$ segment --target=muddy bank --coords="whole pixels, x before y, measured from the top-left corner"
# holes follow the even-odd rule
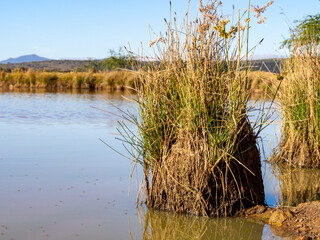
[[[257,220],[262,221],[269,224],[272,231],[278,235],[283,237],[288,236],[297,235],[297,239],[320,239],[320,201],[314,201],[312,202],[304,203],[300,204],[296,207],[280,208],[272,208],[265,206],[259,205],[249,209],[247,209],[239,213],[238,212],[238,216]]]

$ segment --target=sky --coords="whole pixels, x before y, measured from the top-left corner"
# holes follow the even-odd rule
[[[150,27],[157,33],[165,30],[164,18],[170,17],[170,7],[169,0],[57,0],[0,0],[0,27],[1,31],[0,60],[30,54],[34,54],[52,59],[101,59],[109,56],[109,49],[117,50],[121,47],[128,45],[133,52],[137,52],[142,46],[146,51],[150,51],[148,44],[157,37],[150,35]],[[319,13],[320,7],[320,0],[275,0],[274,4],[268,8],[263,16],[267,17],[265,24],[253,24],[250,37],[250,47],[254,46],[264,37],[263,43],[256,48],[255,53],[256,57],[284,56],[285,52],[279,49],[280,42],[289,36],[289,27],[296,20],[300,20],[307,16]],[[236,9],[248,9],[248,0],[222,0],[224,14],[232,15],[234,4]],[[172,11],[177,12],[177,16],[181,18],[187,10],[188,0],[172,0]],[[191,5],[191,12],[195,16],[199,0],[192,0]],[[270,0],[251,0],[251,4],[262,6]]]

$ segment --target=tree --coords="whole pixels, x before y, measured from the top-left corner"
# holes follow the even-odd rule
[[[118,69],[129,68],[130,66],[130,59],[129,55],[124,53],[122,48],[120,48],[118,52],[116,52],[113,50],[109,50],[110,56],[110,57],[104,59],[102,64],[104,69],[113,70]]]
[[[307,45],[311,43],[319,43],[320,41],[320,14],[315,14],[317,15],[311,15],[307,16],[304,20],[296,21],[294,22],[297,23],[297,24],[294,29],[291,29],[291,37],[285,40],[281,43],[281,48],[288,47],[290,50],[295,43],[299,43],[301,45]]]
[[[109,50],[109,52],[110,56],[102,60],[88,59],[88,64],[84,66],[84,69],[96,72],[108,70],[127,69],[131,69],[133,61],[127,53],[126,55],[121,47],[118,52],[117,52],[113,50]]]

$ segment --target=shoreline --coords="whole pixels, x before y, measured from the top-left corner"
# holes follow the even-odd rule
[[[282,237],[294,236],[296,235],[298,240],[320,239],[320,201],[314,201],[310,202],[302,203],[295,207],[277,207],[273,208],[266,206],[258,205],[252,208],[247,209],[240,212],[235,216],[239,217],[243,217],[248,219],[257,220],[269,225],[271,229],[271,231]]]
[[[59,72],[34,71],[30,69],[26,71],[16,69],[11,72],[0,71],[0,89],[4,90],[25,89],[45,89],[51,91],[61,91],[71,89],[77,89],[81,90],[85,89],[92,90],[120,90],[124,91],[127,89],[134,89],[137,75],[133,72],[127,71],[93,72],[69,72],[65,73]]]
[[[52,72],[16,69],[11,72],[0,71],[0,90],[4,91],[7,90],[20,90],[20,89],[32,91],[36,89],[43,89],[49,91],[83,90],[98,91],[133,91],[137,88],[136,85],[138,78],[138,74],[132,71],[128,71],[124,70],[120,71],[98,72],[97,73],[91,72]],[[248,78],[250,82],[249,86],[251,90],[251,96],[254,98],[272,98],[276,88],[276,74],[262,71],[249,71]]]

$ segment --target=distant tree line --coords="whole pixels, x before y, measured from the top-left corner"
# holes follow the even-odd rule
[[[122,48],[120,48],[118,52],[117,52],[113,50],[109,50],[109,52],[110,56],[102,60],[95,60],[89,59],[87,64],[84,66],[84,70],[89,70],[95,72],[104,71],[109,70],[107,71],[111,71],[123,69],[132,69],[135,61],[134,61],[130,55],[124,52]]]

